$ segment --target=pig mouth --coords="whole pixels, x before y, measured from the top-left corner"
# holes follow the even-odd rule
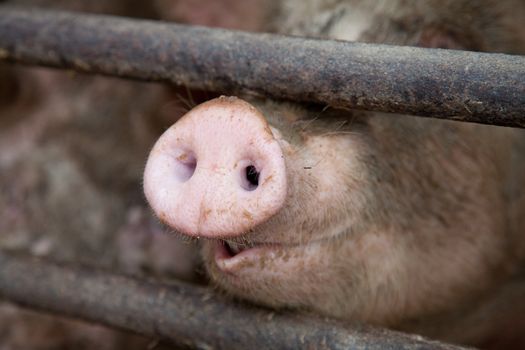
[[[227,240],[219,240],[220,247],[216,247],[222,251],[224,256],[234,257],[244,252],[252,249],[263,248],[263,247],[267,248],[271,248],[271,247],[275,248],[279,245],[275,243],[271,243],[263,242],[265,243],[249,242],[250,241],[244,242],[238,242]]]
[[[238,243],[221,239],[210,241],[206,244],[209,259],[208,263],[215,262],[209,266],[216,273],[221,273],[221,276],[235,279],[240,278],[254,272],[269,271],[270,274],[278,274],[286,269],[297,268],[301,261],[307,261],[312,255],[319,254],[319,248],[324,240],[316,240],[308,242],[295,243],[275,243],[271,242],[253,243],[255,242]]]
[[[250,270],[261,264],[267,264],[285,257],[291,261],[296,256],[306,253],[307,247],[311,248],[313,241],[306,244],[294,244],[266,242],[259,243],[249,242],[238,243],[227,240],[215,240],[210,243],[212,255],[209,257],[213,259],[218,270],[229,275],[235,275],[246,269]],[[300,254],[296,251],[303,252]]]
[[[224,248],[229,255],[233,257],[234,256],[248,249],[256,248],[257,247],[263,245],[260,243],[255,243],[251,242],[241,243],[223,240],[221,240],[221,242],[224,247]]]
[[[212,242],[213,248],[213,253],[216,266],[223,272],[232,273],[239,270],[260,260],[273,255],[286,246],[276,243],[265,243],[243,242],[244,243],[233,242],[229,240],[216,240]]]

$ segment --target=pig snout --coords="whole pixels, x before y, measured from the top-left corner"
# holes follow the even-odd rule
[[[281,148],[266,120],[258,110],[245,101],[232,97],[221,97],[196,106],[163,134],[154,146],[147,162],[144,177],[144,189],[147,200],[159,218],[168,225],[187,235],[213,238],[237,236],[248,232],[257,225],[267,220],[279,211],[284,203],[287,191],[285,162]]]

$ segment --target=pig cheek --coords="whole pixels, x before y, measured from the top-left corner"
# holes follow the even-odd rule
[[[363,212],[367,205],[368,187],[367,172],[358,160],[359,154],[363,153],[363,144],[355,138],[344,136],[319,136],[309,138],[303,147],[309,152],[299,152],[282,147],[287,157],[287,166],[289,170],[289,195],[285,210],[280,211],[282,220],[278,222],[276,232],[291,232],[294,234],[280,235],[283,242],[293,243],[304,242],[322,239],[331,239],[345,232],[351,227],[360,226],[364,217]]]

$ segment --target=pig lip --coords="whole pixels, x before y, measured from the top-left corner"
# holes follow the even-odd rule
[[[220,240],[220,241],[231,257],[235,256],[243,252],[243,251],[264,245],[268,246],[269,245],[274,245],[276,244],[264,243],[248,242],[239,244],[239,243],[234,242],[227,240]]]
[[[233,272],[234,267],[241,265],[243,262],[246,263],[252,262],[263,255],[273,252],[277,248],[283,246],[278,244],[269,244],[259,245],[244,249],[238,253],[233,253],[226,245],[223,241],[216,241],[214,245],[215,257],[215,264],[224,272]]]

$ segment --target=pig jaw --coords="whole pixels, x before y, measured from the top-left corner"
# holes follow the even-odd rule
[[[161,220],[178,231],[190,236],[213,238],[239,236],[273,216],[283,205],[287,191],[287,182],[284,158],[281,149],[265,119],[253,106],[237,98],[220,97],[196,107],[165,132],[154,146],[147,163],[144,178],[144,187],[146,198]]]

